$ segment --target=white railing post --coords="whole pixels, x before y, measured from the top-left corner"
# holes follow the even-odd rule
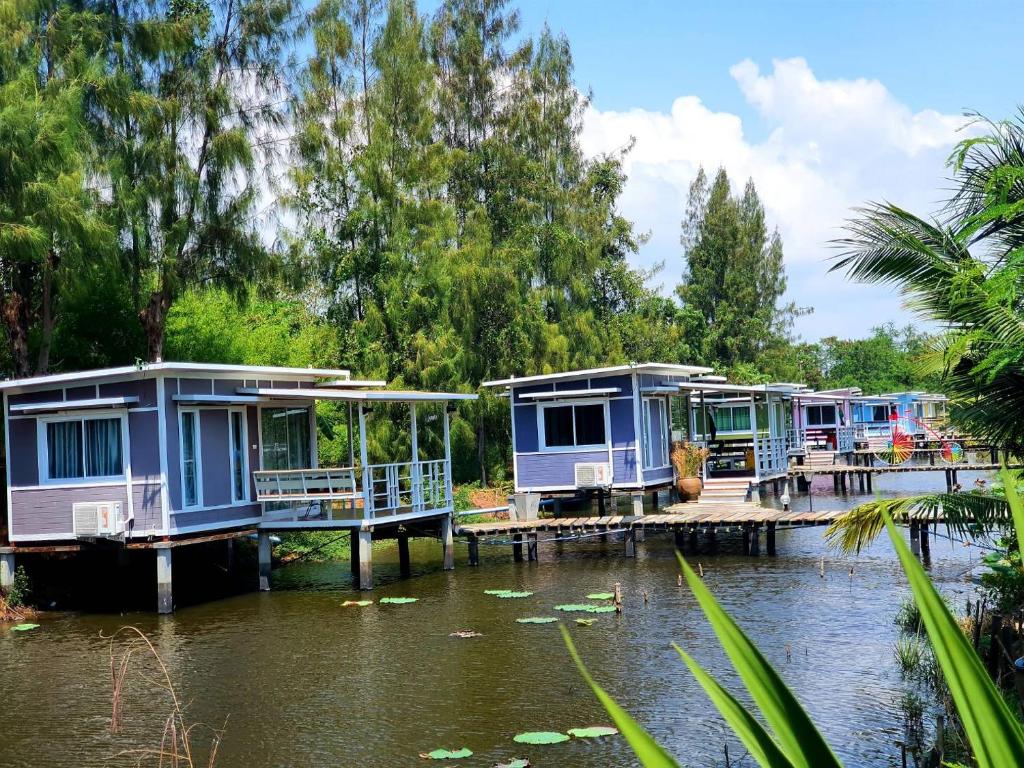
[[[364,506],[364,519],[369,520],[373,517],[372,484],[372,471],[368,463],[367,454],[366,429],[366,423],[365,414],[361,402],[358,406],[358,414],[360,445],[360,456],[362,467],[362,471]]]
[[[749,406],[749,415],[751,426],[754,460],[754,464],[755,478],[760,478],[761,474],[761,460],[759,448],[759,438],[757,426],[756,413],[755,398],[752,394]]]
[[[417,407],[415,402],[410,402],[410,409],[411,446],[412,460],[410,471],[411,493],[411,505],[414,512],[422,511],[423,505],[418,445],[417,422]]]
[[[446,402],[445,402],[443,414],[443,433],[444,451],[445,455],[443,468],[444,498],[445,507],[449,509],[453,507],[452,496],[453,498],[451,475],[451,455],[449,415]]]

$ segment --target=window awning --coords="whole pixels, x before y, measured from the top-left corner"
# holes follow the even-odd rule
[[[603,396],[620,393],[622,388],[614,387],[607,388],[594,388],[570,390],[552,391],[524,393],[520,394],[520,398],[533,400],[542,399],[553,399]]]
[[[9,409],[12,414],[26,414],[78,410],[126,407],[138,404],[139,400],[138,396],[125,396],[63,401],[57,401],[36,403],[12,404]]]
[[[250,404],[262,402],[260,398],[256,396],[235,394],[222,395],[208,394],[177,394],[172,396],[172,400],[179,403],[200,405],[207,404],[220,405],[243,404]]]

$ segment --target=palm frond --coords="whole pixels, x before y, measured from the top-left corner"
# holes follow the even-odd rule
[[[984,492],[972,491],[959,493],[930,494],[894,499],[880,499],[857,506],[828,526],[824,535],[829,546],[846,553],[858,553],[876,539],[885,528],[884,520],[887,514],[895,523],[908,523],[913,521],[944,524],[951,533],[963,536],[973,536],[1012,525],[1010,511],[1005,499]]]

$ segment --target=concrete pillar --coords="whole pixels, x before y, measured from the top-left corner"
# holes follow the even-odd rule
[[[399,559],[400,573],[402,577],[409,577],[411,570],[409,548],[409,538],[407,533],[399,533],[397,536],[397,542]]]
[[[641,516],[644,514],[643,497],[643,493],[635,493],[631,495],[632,509],[632,514],[636,516]]]
[[[227,572],[230,574],[234,573],[235,563],[235,539],[227,539],[225,545],[225,564]]]
[[[7,590],[13,587],[16,565],[14,552],[0,552],[0,589]]]
[[[625,557],[630,558],[635,557],[635,532],[632,528],[628,530],[624,531],[624,541]]]
[[[372,530],[368,529],[359,530],[358,535],[358,562],[359,566],[358,581],[358,588],[361,590],[373,590],[372,551]]]
[[[156,558],[157,592],[157,611],[161,614],[173,613],[172,563],[172,550],[170,546],[157,545],[155,550]]]
[[[759,504],[761,500],[761,492],[760,483],[755,482],[750,485],[749,490],[750,500],[752,503]]]
[[[479,541],[475,536],[471,536],[468,541],[469,551],[469,566],[479,566],[480,562],[479,553]]]
[[[271,557],[271,545],[269,532],[265,531],[258,531],[258,541],[259,591],[270,591],[270,580],[272,564]]]
[[[766,551],[769,556],[776,556],[776,522],[769,522],[766,527]]]

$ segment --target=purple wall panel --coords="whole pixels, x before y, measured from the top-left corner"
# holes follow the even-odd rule
[[[636,482],[637,478],[636,467],[636,454],[635,450],[623,450],[621,451],[613,451],[613,484],[618,485]]]
[[[11,405],[33,403],[42,403],[62,400],[62,390],[58,388],[55,390],[47,390],[8,395],[8,400]]]
[[[613,376],[595,377],[590,379],[590,388],[618,388],[622,391],[613,396],[623,396],[632,394],[632,378],[628,375]]]
[[[159,482],[142,484],[134,483],[132,489],[135,520],[134,531],[139,532],[153,530],[162,530],[162,512]]]
[[[649,485],[663,483],[667,481],[671,481],[673,477],[673,469],[669,467],[658,469],[648,469],[644,470],[644,484]]]
[[[127,513],[127,491],[124,485],[99,487],[41,488],[12,491],[12,537],[34,534],[54,534],[73,538],[73,518],[72,505],[77,502],[100,501],[121,501],[123,513]]]
[[[625,447],[633,447],[635,443],[635,430],[633,406],[633,399],[614,399],[609,401],[609,412],[612,444],[614,448]]]
[[[167,379],[165,383],[165,411],[167,450],[167,464],[169,499],[170,510],[181,509],[181,477],[179,423],[177,403],[171,399],[176,392],[176,379]]]
[[[159,419],[156,411],[135,412],[130,409],[128,413],[130,444],[130,457],[133,480],[152,479],[159,482],[160,474],[159,435]]]
[[[571,453],[549,453],[516,456],[519,487],[552,487],[568,490],[575,488],[574,467],[576,463],[608,461],[608,452],[603,450]]]
[[[243,381],[240,379],[213,379],[214,389],[214,394],[221,395],[234,395],[239,387],[243,387]]]
[[[171,535],[176,529],[200,525],[209,525],[237,521],[239,525],[252,524],[244,522],[261,516],[261,506],[257,504],[246,505],[214,510],[191,512],[179,512],[171,517]]]
[[[539,449],[539,440],[537,420],[537,406],[530,404],[514,406],[515,417],[516,447],[517,452],[533,452]]]
[[[156,384],[155,379],[149,378],[132,381],[118,382],[99,385],[99,397],[138,396],[140,407],[156,407]]]
[[[203,506],[214,506],[231,503],[228,427],[227,409],[210,409],[200,411],[201,464],[203,487]]]
[[[549,392],[553,391],[553,385],[549,383],[547,384],[538,384],[514,388],[515,402],[536,402],[532,400],[523,400],[521,395],[529,393],[540,392]]]
[[[10,483],[14,486],[30,486],[37,485],[39,481],[38,472],[37,443],[37,423],[35,419],[29,418],[14,418],[9,423],[10,439],[11,445],[7,448],[10,459],[11,473]]]
[[[179,378],[179,394],[211,394],[211,380],[208,378],[199,379],[195,378]]]
[[[70,400],[91,399],[97,397],[97,387],[94,385],[85,385],[87,386],[69,387],[65,390],[65,399]],[[60,399],[59,394],[55,399]]]

